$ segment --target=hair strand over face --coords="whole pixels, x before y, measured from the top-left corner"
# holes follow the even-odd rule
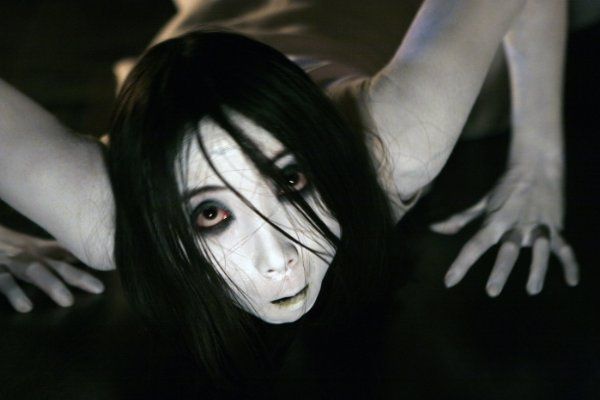
[[[182,335],[191,349],[214,377],[234,376],[243,364],[260,360],[260,344],[252,330],[252,318],[232,302],[231,288],[208,260],[198,241],[179,188],[181,168],[175,167],[190,134],[197,133],[200,144],[202,132],[197,131],[198,122],[208,116],[227,132],[263,175],[289,194],[293,204],[324,239],[335,245],[336,253],[326,278],[327,304],[340,313],[368,302],[382,293],[386,280],[386,246],[392,224],[387,198],[380,187],[362,135],[352,130],[323,93],[302,70],[274,49],[248,38],[229,32],[197,31],[159,44],[148,50],[130,74],[118,97],[112,121],[111,142],[107,160],[116,206],[115,260],[126,294],[134,307],[152,324],[167,332]],[[229,117],[229,110],[243,115],[270,133],[293,153],[317,191],[324,205],[340,224],[342,235],[339,240],[300,196],[289,191],[281,174],[243,133]]]

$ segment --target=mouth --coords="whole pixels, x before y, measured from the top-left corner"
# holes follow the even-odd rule
[[[305,287],[293,296],[285,297],[272,301],[271,303],[279,307],[289,307],[303,302],[306,298],[308,288],[308,284]]]

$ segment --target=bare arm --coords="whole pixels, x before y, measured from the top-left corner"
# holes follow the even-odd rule
[[[496,1],[488,0],[426,0],[422,6],[399,49],[390,62],[378,73],[364,83],[358,92],[359,108],[363,114],[360,118],[366,122],[367,129],[375,131],[382,141],[387,154],[375,155],[390,160],[391,180],[395,190],[401,198],[407,198],[432,181],[446,162],[460,134],[469,113],[479,92],[495,52],[516,16],[523,7],[525,0]]]
[[[490,247],[502,241],[495,264],[487,284],[488,295],[495,296],[500,293],[517,259],[521,246],[533,246],[533,258],[526,289],[531,295],[541,292],[551,250],[561,260],[568,285],[578,284],[578,268],[573,251],[560,235],[563,217],[562,74],[566,28],[566,0],[488,1],[443,1],[431,0],[424,3],[406,38],[390,63],[371,79],[358,79],[332,91],[335,98],[345,93],[356,99],[362,123],[380,137],[383,146],[371,146],[371,150],[380,165],[382,182],[395,205],[405,199],[433,180],[442,168],[454,146],[481,86],[494,53],[503,38],[511,73],[513,131],[508,170],[495,188],[474,206],[431,228],[437,232],[451,234],[479,216],[486,215],[483,227],[462,249],[446,275],[446,285],[452,286],[459,282],[470,268]]]
[[[75,134],[64,127],[50,114],[5,82],[0,79],[0,197],[17,210],[44,228],[83,262],[96,269],[112,269],[111,255],[113,235],[112,220],[113,210],[111,190],[103,160],[101,143]]]
[[[533,166],[538,163],[551,164],[555,167],[553,173],[560,174],[563,165],[562,122],[562,97],[564,57],[566,34],[566,14],[567,2],[563,0],[528,0],[527,4],[506,36],[504,42],[504,47],[508,58],[511,76],[512,112],[513,137],[510,149],[510,163],[527,163]]]
[[[451,286],[459,282],[480,255],[502,238],[502,243],[493,269],[487,284],[488,293],[493,296],[499,294],[505,284],[518,256],[521,246],[533,246],[533,255],[527,287],[527,293],[536,294],[542,290],[551,251],[555,254],[562,263],[566,282],[572,286],[578,283],[578,267],[573,251],[560,234],[563,221],[563,170],[562,115],[562,82],[566,28],[566,0],[529,0],[505,39],[504,44],[510,66],[512,102],[512,132],[508,168],[498,185],[472,209],[434,227],[439,233],[453,233],[477,216],[486,215],[483,229],[464,247],[446,275],[446,284]]]
[[[514,266],[522,247],[532,246],[533,254],[526,290],[530,294],[537,294],[542,290],[551,251],[561,261],[566,282],[572,286],[578,283],[578,267],[573,251],[560,234],[563,220],[563,165],[562,120],[562,81],[566,32],[566,0],[529,0],[514,22],[504,41],[511,74],[512,114],[512,137],[507,170],[493,190],[471,208],[455,215],[443,222],[432,225],[432,229],[440,233],[453,234],[478,216],[486,216],[482,228],[462,249],[446,275],[446,285],[452,286],[459,282],[483,253],[496,243],[501,242],[496,260],[486,286],[489,296],[496,296],[501,292]]]

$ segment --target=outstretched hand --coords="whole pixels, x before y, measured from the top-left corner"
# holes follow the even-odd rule
[[[524,168],[512,167],[503,177],[495,188],[475,205],[464,211],[454,215],[448,219],[429,226],[433,231],[443,234],[453,234],[478,217],[485,216],[485,220],[480,231],[465,244],[446,274],[445,285],[451,287],[459,283],[472,266],[486,251],[499,242],[500,246],[496,260],[486,286],[487,295],[494,297],[500,294],[513,268],[522,247],[533,247],[533,255],[526,290],[532,296],[542,291],[551,252],[555,254],[562,264],[566,283],[570,286],[577,285],[579,278],[579,268],[573,251],[561,235],[563,210],[562,203],[562,179],[555,177],[549,177],[542,173],[533,173]]]
[[[34,305],[14,278],[34,285],[45,292],[50,298],[60,306],[67,307],[73,304],[73,296],[66,284],[76,287],[91,293],[101,293],[105,289],[101,281],[83,270],[72,265],[77,261],[68,251],[64,249],[55,241],[40,239],[3,229],[0,238],[0,291],[18,312],[30,312]]]

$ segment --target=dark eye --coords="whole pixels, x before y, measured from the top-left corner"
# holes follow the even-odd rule
[[[282,175],[286,185],[293,191],[297,192],[301,192],[309,187],[309,182],[305,174],[301,170],[299,166],[295,164],[286,166],[282,170]],[[279,194],[284,196],[285,192],[280,192]]]
[[[225,227],[233,218],[232,213],[220,204],[212,201],[202,202],[193,212],[192,217],[193,221],[200,230],[212,230],[218,228]]]

